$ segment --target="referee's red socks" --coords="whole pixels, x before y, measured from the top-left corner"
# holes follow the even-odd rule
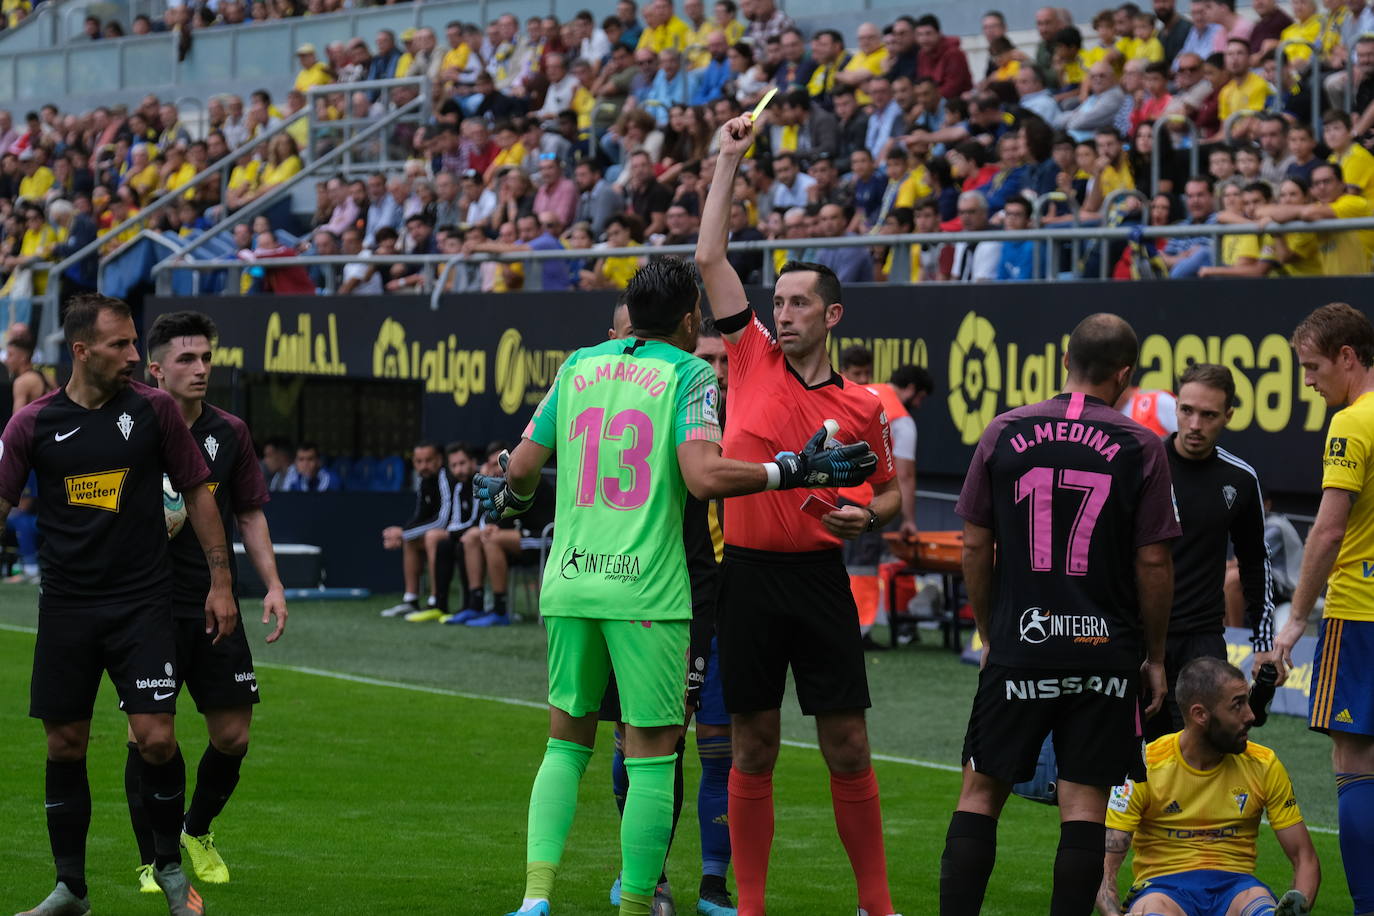
[[[774,828],[774,816],[771,771],[757,774],[744,773],[732,767],[728,778],[728,818],[737,889],[737,916],[763,916],[766,880]]]
[[[878,783],[871,767],[856,773],[831,773],[830,785],[837,830],[849,857],[857,882],[859,905],[870,916],[888,916],[894,912],[887,877]]]

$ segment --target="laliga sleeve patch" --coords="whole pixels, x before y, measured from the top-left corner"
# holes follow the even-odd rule
[[[719,393],[717,386],[713,385],[707,387],[703,395],[702,415],[705,420],[711,423],[719,423],[718,415]]]
[[[1133,792],[1133,785],[1130,781],[1122,785],[1114,787],[1111,793],[1108,806],[1110,810],[1120,813],[1125,813],[1128,809],[1131,796]]]

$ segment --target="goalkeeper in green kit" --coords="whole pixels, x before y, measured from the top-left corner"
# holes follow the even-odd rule
[[[518,516],[529,507],[543,464],[559,452],[554,538],[540,597],[548,638],[550,738],[530,795],[525,899],[511,916],[548,916],[552,887],[575,811],[579,783],[592,754],[599,706],[613,665],[620,687],[629,785],[621,827],[623,880],[620,916],[649,916],[668,846],[673,810],[674,751],[685,717],[685,682],[691,603],[682,532],[685,494],[706,500],[774,489],[851,486],[871,475],[878,461],[866,443],[843,445],[827,441],[827,429],[819,430],[799,453],[782,452],[770,463],[751,463],[722,458],[717,413],[721,405],[715,374],[708,364],[693,355],[701,320],[697,274],[692,264],[670,258],[651,262],[636,273],[623,294],[633,328],[633,336],[577,350],[564,363],[513,454],[501,458],[506,477],[475,477],[475,490],[490,519]]]

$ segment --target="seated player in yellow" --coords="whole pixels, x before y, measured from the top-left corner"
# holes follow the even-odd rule
[[[1159,738],[1146,747],[1148,782],[1129,782],[1114,789],[1108,806],[1104,877],[1096,908],[1104,916],[1121,916],[1116,877],[1134,841],[1133,883],[1125,902],[1129,916],[1301,916],[1310,912],[1320,881],[1320,867],[1285,768],[1271,749],[1247,741],[1254,715],[1249,704],[1247,684],[1243,672],[1222,660],[1208,657],[1191,661],[1180,672],[1175,693],[1186,722],[1183,731]],[[1272,890],[1255,877],[1257,835],[1262,813],[1266,815],[1293,867],[1292,887],[1277,902]]]

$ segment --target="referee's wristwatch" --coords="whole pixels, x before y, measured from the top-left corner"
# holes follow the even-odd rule
[[[871,532],[875,530],[878,524],[879,518],[878,514],[870,507],[864,507],[869,516],[868,522],[865,528],[865,532]]]

